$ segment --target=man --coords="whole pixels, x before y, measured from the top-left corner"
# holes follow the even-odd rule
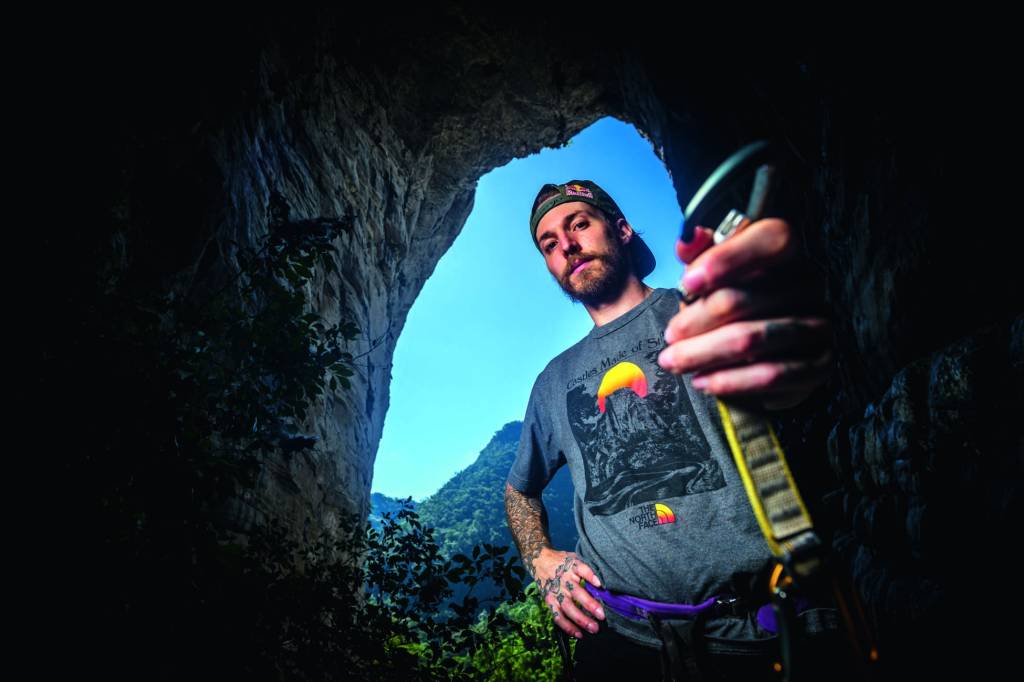
[[[635,679],[657,679],[661,674],[660,641],[647,622],[631,620],[608,610],[584,589],[580,580],[611,591],[663,602],[695,604],[719,593],[745,594],[765,577],[773,561],[731,460],[713,396],[747,396],[769,410],[796,406],[825,381],[831,366],[829,323],[822,317],[785,315],[805,303],[808,292],[778,284],[797,261],[794,236],[788,222],[770,218],[757,221],[713,249],[712,229],[700,226],[692,243],[677,242],[676,253],[688,266],[682,286],[702,298],[686,306],[674,289],[653,289],[642,282],[654,267],[654,257],[608,194],[590,180],[542,186],[531,209],[530,233],[553,278],[571,300],[581,302],[595,323],[588,335],[548,363],[533,385],[515,462],[505,483],[508,523],[526,566],[541,587],[559,629],[580,639],[576,649],[578,679],[628,672]],[[575,552],[551,547],[541,492],[562,463],[569,466],[575,489],[574,512],[580,539]],[[754,640],[768,636],[751,613],[708,620],[706,640]]]

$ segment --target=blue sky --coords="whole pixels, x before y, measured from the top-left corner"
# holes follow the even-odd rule
[[[545,150],[491,171],[480,179],[471,215],[451,248],[444,254],[413,305],[396,346],[390,389],[390,403],[376,460],[371,490],[393,497],[412,497],[418,501],[432,494],[452,476],[472,463],[497,430],[507,422],[523,419],[533,381],[553,357],[586,335],[594,325],[582,304],[569,302],[545,267],[543,259],[531,241],[528,221],[532,200],[543,183],[589,178],[608,192],[654,253],[658,266],[644,281],[652,287],[676,287],[684,266],[673,251],[683,218],[667,170],[633,126],[608,116],[580,132],[566,148]],[[695,188],[683,188],[688,196]]]

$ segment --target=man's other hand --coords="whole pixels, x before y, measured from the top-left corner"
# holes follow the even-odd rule
[[[690,245],[677,241],[676,253],[687,266],[683,284],[689,293],[701,296],[690,305],[680,302],[680,311],[670,320],[665,332],[666,345],[658,359],[660,365],[675,374],[693,372],[692,385],[716,396],[740,395],[757,397],[766,409],[783,409],[800,403],[827,379],[832,367],[832,334],[829,319],[823,315],[822,288],[801,280],[802,265],[792,227],[779,218],[767,218],[754,222],[728,240],[714,245],[713,230],[699,226]]]
[[[598,632],[598,623],[587,614],[603,620],[605,616],[604,610],[599,602],[591,596],[581,584],[580,580],[584,579],[600,588],[600,581],[592,569],[578,558],[575,553],[548,549],[544,549],[534,561],[535,575],[545,601],[552,612],[555,624],[568,634],[581,639],[583,629],[593,634]]]

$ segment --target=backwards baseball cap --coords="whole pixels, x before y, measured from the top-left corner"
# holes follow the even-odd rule
[[[535,245],[540,250],[536,235],[537,226],[544,215],[554,207],[569,202],[584,202],[599,208],[613,224],[624,215],[612,198],[594,182],[589,180],[572,180],[563,184],[545,184],[538,192],[533,202],[535,206],[530,219],[530,233]],[[653,253],[635,231],[628,245],[635,267],[637,277],[641,279],[652,272],[656,263]],[[541,197],[549,194],[553,195],[538,204]]]

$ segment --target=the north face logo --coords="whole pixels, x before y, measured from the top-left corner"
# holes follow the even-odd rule
[[[640,529],[665,524],[674,523],[676,519],[673,511],[667,505],[660,503],[655,503],[651,504],[643,505],[639,508],[639,512],[630,518],[630,524],[636,524]]]

